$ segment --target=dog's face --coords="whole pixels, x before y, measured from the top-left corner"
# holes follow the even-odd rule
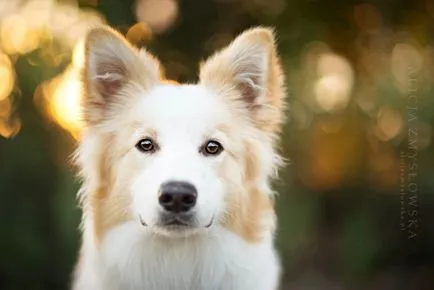
[[[259,28],[247,31],[240,36],[228,47],[205,62],[201,67],[199,83],[194,85],[180,85],[162,81],[159,62],[144,50],[139,51],[129,45],[116,33],[108,29],[95,29],[90,32],[85,43],[86,62],[83,69],[82,82],[84,89],[84,117],[87,127],[78,152],[78,159],[85,182],[82,197],[94,223],[95,230],[99,236],[114,226],[131,221],[157,234],[169,236],[186,235],[203,232],[214,226],[223,226],[238,233],[247,239],[253,239],[263,228],[273,213],[270,197],[269,180],[278,162],[274,147],[282,122],[283,98],[283,78],[275,51],[273,35],[270,30]]]
[[[132,121],[125,154],[119,161],[119,173],[128,172],[130,180],[128,189],[132,196],[132,213],[139,217],[144,225],[163,233],[175,233],[181,230],[205,229],[213,224],[214,218],[218,219],[224,209],[224,201],[227,190],[222,173],[231,169],[236,163],[231,161],[235,143],[232,145],[230,133],[225,129],[235,120],[225,108],[223,103],[202,87],[192,86],[161,85],[153,88],[140,99],[129,112]]]

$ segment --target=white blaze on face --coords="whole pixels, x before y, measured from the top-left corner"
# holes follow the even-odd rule
[[[225,122],[230,121],[230,117],[221,102],[200,86],[179,86],[166,85],[156,87],[144,96],[132,113],[136,127],[132,138],[135,142],[148,137],[152,138],[158,147],[157,151],[149,154],[134,150],[129,152],[136,161],[136,177],[132,180],[131,193],[133,197],[133,211],[142,217],[147,224],[152,225],[156,223],[162,209],[158,202],[161,184],[170,181],[182,181],[191,183],[196,189],[198,194],[196,205],[193,209],[199,226],[206,226],[214,216],[220,214],[222,210],[225,188],[219,177],[227,152],[223,152],[216,156],[205,156],[200,153],[200,149],[208,140],[218,140],[225,149],[228,145],[228,136],[218,129]]]

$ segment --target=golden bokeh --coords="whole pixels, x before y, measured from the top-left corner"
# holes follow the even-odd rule
[[[319,78],[314,85],[314,92],[317,103],[323,110],[328,111],[343,109],[346,107],[349,101],[353,84],[353,71],[348,61],[342,57],[332,53],[324,53],[319,58],[317,62],[317,74]]]
[[[12,110],[12,106],[11,101],[8,97],[7,99],[1,100],[0,101],[0,120],[7,120],[10,116]]]
[[[2,80],[2,84],[0,87],[0,136],[7,138],[11,138],[17,134],[21,125],[19,119],[16,118],[12,119],[12,100],[10,96],[14,87],[15,81],[15,74],[13,66],[11,59],[7,55],[0,51],[0,79]]]
[[[178,14],[178,5],[177,1],[173,0],[137,0],[136,11],[137,19],[142,22],[147,23],[151,28],[154,33],[163,33],[173,25],[177,18]]]
[[[9,57],[5,54],[0,51],[0,78],[2,83],[0,87],[0,102],[6,99],[11,93],[14,86],[15,80],[15,75],[14,71],[13,66]]]
[[[2,136],[11,137],[17,133],[21,125],[20,120],[16,118],[12,119],[11,114],[12,106],[10,96],[15,84],[15,72],[9,56],[16,56],[25,55],[38,48],[42,48],[40,55],[44,61],[50,62],[50,64],[57,66],[72,53],[73,68],[78,67],[83,63],[82,39],[89,29],[105,23],[104,18],[93,9],[80,9],[77,0],[66,1],[44,0],[30,0],[25,2],[15,1],[0,1],[0,75],[2,82],[0,89],[1,114],[0,131]],[[66,70],[62,75],[56,77],[52,80],[44,83],[42,87],[44,106],[39,105],[56,123],[76,137],[80,128],[80,110],[79,103],[80,93],[75,71],[71,68]],[[37,90],[34,97],[38,97],[41,90]]]
[[[389,140],[396,137],[401,132],[403,125],[403,119],[400,113],[393,109],[389,107],[381,107],[378,113],[377,120],[377,126],[374,131],[374,132],[378,139],[385,141]]]
[[[18,133],[21,128],[21,120],[18,118],[14,118],[8,120],[0,119],[0,136],[2,136],[6,138],[10,138],[14,137]]]
[[[423,56],[416,47],[408,43],[397,43],[394,47],[392,51],[391,58],[391,71],[394,78],[396,86],[402,93],[406,94],[409,89],[409,80],[413,77],[409,74],[416,74],[422,69],[423,65]]]
[[[35,29],[32,29],[31,24],[32,20],[20,14],[12,14],[7,17],[2,21],[1,32],[1,41],[3,50],[8,54],[25,54],[37,48],[38,47],[41,33]]]
[[[135,45],[141,44],[139,43],[141,42],[148,42],[152,37],[152,30],[148,24],[144,22],[139,22],[134,25],[130,27],[126,35],[127,40],[131,43]]]
[[[68,131],[74,138],[78,138],[82,125],[81,118],[80,95],[81,97],[80,89],[80,85],[78,81],[77,74],[73,67],[70,67],[61,75],[47,82],[42,85],[42,91],[45,103],[45,107],[50,117],[64,129]]]

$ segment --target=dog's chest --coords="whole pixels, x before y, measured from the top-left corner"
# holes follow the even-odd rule
[[[256,257],[249,247],[232,238],[225,237],[215,238],[181,239],[174,241],[166,241],[155,238],[135,238],[124,236],[121,240],[119,236],[107,242],[102,259],[103,279],[108,290],[137,290],[141,289],[152,290],[223,290],[240,289],[239,284],[246,283],[245,278],[254,275],[260,256]]]
[[[134,290],[145,289],[149,290],[166,289],[193,290],[208,289],[204,286],[221,285],[223,278],[228,280],[229,276],[224,272],[227,267],[227,258],[222,256],[214,255],[199,247],[195,248],[191,246],[179,246],[174,245],[174,248],[168,248],[164,249],[151,246],[140,252],[132,253],[117,265],[110,265],[107,273],[111,284],[119,285],[119,289],[129,289]],[[213,288],[210,289],[218,290],[221,288]]]

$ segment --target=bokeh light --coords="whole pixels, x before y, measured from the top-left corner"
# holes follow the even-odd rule
[[[395,110],[389,107],[383,107],[378,111],[377,122],[377,126],[375,131],[377,138],[383,141],[386,141],[396,137],[401,131],[403,126],[403,120],[401,114]]]
[[[409,86],[409,79],[412,78],[410,74],[414,75],[420,72],[422,68],[423,64],[423,59],[422,55],[417,48],[410,44],[406,43],[397,43],[394,47],[392,51],[391,58],[391,68],[392,74],[396,82],[398,89],[404,94],[408,92]]]
[[[319,77],[314,86],[315,97],[319,105],[323,110],[328,111],[338,110],[346,107],[349,101],[352,87],[353,85],[353,71],[347,60],[340,56],[330,53],[325,53],[319,57],[317,64],[317,75]]]
[[[423,150],[427,148],[432,142],[432,125],[426,122],[419,122],[418,125],[417,129],[419,137],[418,142],[418,148],[419,150]]]
[[[69,67],[63,74],[44,84],[43,85],[43,92],[46,103],[46,109],[52,119],[58,123],[63,128],[73,135],[74,138],[78,138],[83,125],[82,123],[80,98],[81,94],[81,88],[78,79],[78,72],[73,67]]]
[[[6,99],[10,94],[11,93],[14,86],[15,80],[14,69],[10,59],[8,56],[0,51],[0,79],[2,83],[0,87],[0,102]]]
[[[32,19],[20,14],[12,14],[7,17],[2,21],[1,32],[1,41],[3,49],[6,53],[11,54],[25,54],[37,48],[39,44],[40,38],[39,40],[42,31],[37,31],[36,29],[32,29],[30,21],[34,21]]]
[[[126,35],[127,40],[131,43],[135,45],[140,46],[140,43],[150,41],[152,38],[152,30],[148,24],[144,22],[139,22],[130,27]]]
[[[142,22],[147,23],[151,28],[154,33],[160,33],[164,32],[172,26],[177,18],[178,14],[178,5],[177,1],[173,0],[138,0],[136,6],[136,11],[137,19]]]
[[[57,67],[64,60],[68,59],[72,52],[76,51],[72,57],[74,66],[79,66],[83,61],[82,51],[80,42],[88,30],[104,23],[104,18],[94,10],[88,9],[80,9],[76,0],[61,2],[53,0],[31,0],[26,2],[14,1],[0,1],[0,46],[3,52],[0,52],[0,76],[2,80],[2,85],[0,89],[0,101],[4,101],[10,95],[15,84],[15,72],[9,56],[25,55],[39,48],[43,49],[40,53],[41,58]],[[44,100],[48,102],[46,106],[37,106],[47,110],[52,115],[52,119],[76,137],[79,125],[78,116],[79,109],[77,102],[79,95],[78,85],[68,69],[64,74],[55,78],[51,81],[43,84]],[[5,104],[2,110],[3,125],[1,131],[3,136],[14,136],[19,128],[19,120],[11,119],[11,112],[5,113]],[[8,104],[12,101],[7,99]],[[30,58],[29,63],[33,63]]]
[[[15,117],[15,118],[4,119],[0,119],[0,136],[7,138],[11,138],[18,134],[18,133],[21,128],[21,121],[20,119]],[[2,101],[0,104],[0,111],[4,109],[8,110],[4,108],[9,106],[10,106],[10,102],[6,101]]]

